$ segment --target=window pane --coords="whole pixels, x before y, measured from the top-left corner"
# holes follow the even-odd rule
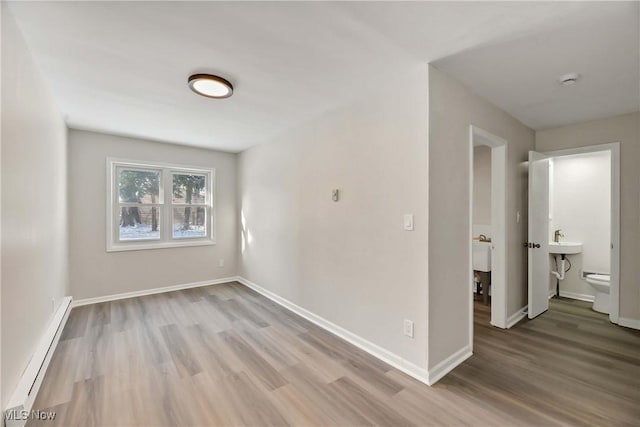
[[[160,171],[149,171],[121,169],[119,172],[119,202],[142,203],[159,203],[159,193]]]
[[[178,207],[173,209],[173,238],[201,238],[207,236],[206,224],[207,222],[207,209],[204,207],[187,206],[183,207]]]
[[[206,176],[199,174],[173,174],[173,203],[196,204],[206,204]]]
[[[137,240],[156,240],[160,239],[160,221],[159,208],[148,206],[141,206],[139,207],[121,207],[119,214],[119,238],[126,241]]]

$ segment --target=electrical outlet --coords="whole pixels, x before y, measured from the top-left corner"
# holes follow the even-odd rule
[[[218,263],[218,267],[220,268],[224,267],[224,259],[219,259]]]
[[[404,335],[408,337],[413,338],[414,336],[414,322],[410,320],[406,319],[404,321]]]

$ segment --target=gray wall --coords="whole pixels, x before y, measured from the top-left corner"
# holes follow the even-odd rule
[[[640,321],[640,265],[639,261],[640,247],[640,166],[640,112],[618,116],[536,132],[536,151],[546,151],[579,147],[614,142],[621,142],[621,235],[620,308],[619,317]]]
[[[474,177],[473,200],[473,225],[491,225],[491,148],[487,146],[478,146],[474,148]]]
[[[534,147],[534,132],[506,113],[473,93],[457,81],[434,67],[430,65],[429,72],[429,245],[429,304],[428,322],[429,326],[428,359],[430,368],[469,344],[470,267],[468,258],[470,229],[469,224],[470,170],[469,125],[477,126],[508,141],[507,156],[507,296],[508,315],[513,314],[527,303],[527,280],[526,251],[521,244],[526,241],[527,229],[527,171],[525,162],[529,151]],[[516,224],[516,211],[521,211],[521,222]]]
[[[241,214],[243,218],[240,274],[249,280],[423,368],[426,364],[427,196],[427,89],[426,66],[422,66],[395,76],[389,87],[379,87],[353,104],[325,114],[316,120],[292,130],[275,141],[249,149],[241,154],[238,169]],[[403,231],[403,216],[406,212],[415,214],[415,231]],[[415,321],[415,339],[403,336],[404,318]],[[330,199],[333,188],[341,189],[341,200],[336,203]]]
[[[70,259],[70,279],[71,293],[75,300],[235,276],[237,264],[236,165],[237,155],[233,154],[77,130],[69,130],[69,183]],[[108,157],[208,167],[214,167],[216,172],[215,205],[217,245],[213,246],[170,248],[107,253],[105,236],[106,210],[106,161]],[[218,267],[218,259],[226,260],[223,268]]]
[[[1,179],[2,185],[1,292],[2,296],[1,309],[1,404],[5,407],[49,323],[54,309],[67,291],[67,198],[66,175],[67,156],[66,127],[43,78],[36,66],[4,1],[2,7],[2,116]]]

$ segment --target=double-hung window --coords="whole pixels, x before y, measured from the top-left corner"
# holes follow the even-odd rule
[[[121,251],[186,246],[210,245],[215,243],[214,216],[214,169],[150,163],[145,162],[108,159],[107,163],[108,177],[107,251]]]

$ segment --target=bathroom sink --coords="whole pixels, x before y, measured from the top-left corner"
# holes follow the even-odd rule
[[[582,243],[572,242],[549,242],[549,253],[552,254],[568,255],[573,254],[577,254],[582,252]]]
[[[486,242],[474,241],[472,247],[473,245],[472,260],[473,266],[473,270],[485,272],[491,272],[491,242]]]

